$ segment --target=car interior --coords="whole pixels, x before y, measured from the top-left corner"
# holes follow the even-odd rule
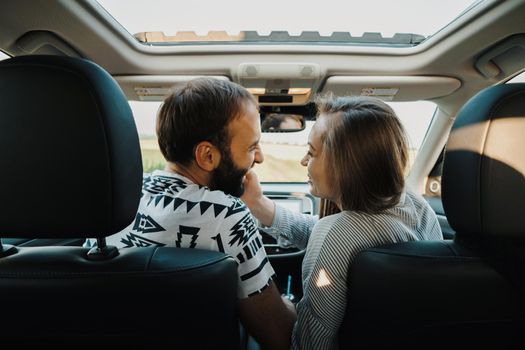
[[[236,316],[236,266],[234,258],[217,252],[150,246],[119,249],[105,244],[104,238],[123,229],[135,219],[144,174],[165,166],[155,136],[155,116],[163,100],[177,86],[199,76],[233,81],[248,89],[259,102],[262,130],[261,145],[266,161],[254,167],[266,196],[290,210],[321,217],[332,213],[329,202],[310,195],[305,170],[299,163],[307,148],[308,133],[316,117],[315,101],[318,96],[374,96],[390,104],[402,121],[411,141],[410,162],[405,185],[424,197],[438,216],[444,242],[410,242],[372,248],[361,253],[351,268],[349,301],[339,335],[340,348],[467,348],[486,345],[501,348],[519,348],[525,339],[525,221],[525,20],[525,0],[403,1],[353,5],[328,2],[315,10],[296,4],[270,3],[241,15],[242,3],[183,4],[164,1],[66,0],[8,0],[0,2],[0,159],[2,163],[0,234],[0,291],[6,316],[0,322],[4,343],[32,346],[47,343],[66,348],[115,346],[229,349],[249,347]],[[302,298],[301,265],[305,251],[272,237],[270,228],[259,227],[281,293]],[[97,238],[98,249],[82,247],[86,238]],[[271,118],[288,117],[290,124],[271,124]],[[390,20],[399,27],[377,29]],[[361,19],[372,27],[351,27]]]

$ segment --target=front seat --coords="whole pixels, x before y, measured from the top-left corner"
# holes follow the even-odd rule
[[[443,173],[442,198],[446,215],[456,235],[454,240],[438,242],[410,242],[369,249],[358,255],[349,276],[349,298],[345,316],[339,335],[341,349],[416,348],[428,349],[475,348],[522,349],[525,342],[525,90],[525,84],[508,84],[488,88],[470,99],[457,115],[446,148]]]
[[[104,238],[123,229],[134,219],[141,194],[142,167],[138,136],[129,105],[122,91],[110,75],[99,66],[87,60],[53,56],[28,56],[9,59],[0,63],[0,214],[0,232],[3,237],[26,238],[97,238],[100,248],[91,250],[77,246],[19,247],[5,245],[0,247],[0,343],[3,348],[37,348],[94,349],[107,348],[234,349],[239,347],[239,325],[235,307],[237,291],[237,268],[233,258],[217,252],[161,247],[129,248],[118,250],[105,244]]]

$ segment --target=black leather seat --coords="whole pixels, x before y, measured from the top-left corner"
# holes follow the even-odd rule
[[[2,309],[0,320],[0,346],[7,349],[8,345],[23,347],[104,348],[236,349],[239,345],[239,329],[236,311],[237,269],[234,259],[217,252],[160,247],[115,249],[104,247],[104,237],[123,229],[134,219],[141,193],[142,169],[138,137],[131,111],[124,94],[110,75],[97,65],[86,60],[52,56],[27,56],[0,61],[0,196],[0,232],[2,236],[18,238],[98,238],[100,248],[92,251],[81,247],[18,247],[3,245],[0,260],[0,298]]]
[[[525,90],[525,84],[508,84],[489,88],[474,96],[458,113],[446,149],[443,173],[443,202],[446,215],[456,234],[454,241],[432,242],[413,242],[384,246],[362,252],[358,257],[349,276],[349,300],[344,321],[340,329],[339,337],[341,349],[414,348],[422,349],[455,348],[523,348],[525,341]]]

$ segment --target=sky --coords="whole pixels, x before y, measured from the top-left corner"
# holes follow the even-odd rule
[[[389,37],[396,33],[412,33],[427,36],[433,34],[451,21],[476,0],[367,0],[363,1],[347,0],[327,0],[312,2],[293,0],[267,0],[261,1],[231,0],[184,1],[176,0],[97,0],[103,7],[132,34],[147,31],[162,31],[168,35],[173,35],[178,31],[194,31],[200,35],[205,35],[210,30],[224,30],[231,34],[237,34],[242,30],[256,30],[261,34],[267,34],[273,30],[283,30],[298,36],[303,30],[317,31],[328,36],[333,31],[349,32],[355,36],[361,36],[363,32],[380,32]]]

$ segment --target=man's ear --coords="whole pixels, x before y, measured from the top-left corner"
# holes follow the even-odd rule
[[[220,163],[220,153],[218,149],[214,145],[207,141],[203,141],[196,145],[194,154],[197,165],[203,170],[209,172],[213,171]]]

